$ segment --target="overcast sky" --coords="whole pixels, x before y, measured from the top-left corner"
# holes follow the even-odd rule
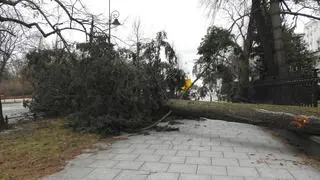
[[[165,30],[168,34],[169,41],[173,44],[181,60],[181,66],[185,71],[191,75],[192,71],[193,61],[197,56],[197,47],[199,46],[201,39],[206,33],[207,28],[212,24],[212,19],[208,18],[203,8],[200,7],[199,0],[111,0],[111,10],[118,10],[120,13],[119,21],[124,24],[111,32],[124,40],[128,40],[132,31],[132,24],[134,20],[140,18],[145,38],[153,38],[158,31]],[[108,14],[108,0],[84,0],[86,5],[92,13],[97,14],[103,13],[107,18]],[[227,27],[228,20],[221,16],[217,16],[214,22],[217,25]],[[298,32],[303,31],[303,26],[300,25]]]
[[[192,61],[196,58],[197,48],[211,21],[206,15],[203,9],[201,8],[198,0],[111,0],[111,10],[118,10],[120,13],[119,21],[124,24],[113,31],[113,33],[124,40],[128,40],[132,31],[132,24],[134,20],[140,18],[142,26],[142,30],[145,38],[153,38],[158,31],[165,30],[168,34],[169,42],[173,44],[180,58],[182,68],[187,72],[191,73],[192,69]],[[108,0],[85,0],[84,2],[93,14],[104,13],[107,17],[108,11]]]

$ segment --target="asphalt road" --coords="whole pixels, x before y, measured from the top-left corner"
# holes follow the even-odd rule
[[[10,118],[11,117],[15,117],[21,115],[23,113],[29,112],[28,111],[28,109],[23,107],[22,102],[17,102],[19,103],[6,103],[2,104],[3,108],[3,113],[5,117],[6,115]],[[16,120],[14,119],[9,119],[9,123],[11,124],[16,122]]]

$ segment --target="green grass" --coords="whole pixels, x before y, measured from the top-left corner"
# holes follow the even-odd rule
[[[193,107],[200,109],[210,108],[225,109],[233,110],[237,111],[241,110],[245,110],[262,109],[271,111],[282,112],[292,113],[298,115],[308,115],[308,116],[312,115],[316,116],[320,116],[320,108],[312,107],[289,106],[279,105],[258,104],[235,103],[219,102],[209,102],[197,101],[177,100],[169,100],[169,103],[174,103],[176,107],[177,106],[182,107],[186,107],[191,104],[192,104]]]
[[[69,129],[64,127],[65,120],[61,119],[53,119],[49,120],[44,120],[36,122],[27,123],[22,126],[22,130],[17,131],[4,135],[0,135],[0,179],[34,179],[56,172],[64,165],[66,160],[68,160],[81,153],[83,149],[89,148],[98,141],[99,137],[97,135],[76,133]]]

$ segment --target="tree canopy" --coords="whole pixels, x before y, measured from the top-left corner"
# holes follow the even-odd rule
[[[79,47],[81,51],[77,53],[70,54],[62,49],[41,49],[31,52],[27,55],[28,63],[25,69],[25,74],[31,82],[34,87],[34,91],[33,98],[29,105],[32,112],[38,112],[45,113],[46,116],[61,116],[70,115],[71,125],[75,130],[97,132],[103,134],[111,134],[118,133],[122,130],[130,131],[148,125],[162,113],[161,105],[169,97],[174,98],[181,89],[184,81],[184,72],[177,68],[177,62],[174,50],[166,40],[166,32],[159,32],[155,39],[142,45],[142,51],[139,63],[134,63],[131,57],[132,51],[121,49],[117,50],[108,45],[106,40],[97,39],[93,41],[86,46],[82,43]],[[160,57],[161,51],[165,52],[166,58]]]

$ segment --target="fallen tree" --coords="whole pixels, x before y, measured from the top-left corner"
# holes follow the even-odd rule
[[[320,135],[320,118],[316,116],[310,115],[311,116],[292,113],[275,111],[258,108],[248,108],[248,106],[243,106],[240,104],[236,106],[229,103],[220,103],[200,102],[196,101],[174,100],[169,100],[164,104],[176,115],[182,116],[203,117],[213,119],[217,119],[232,122],[251,124],[261,126],[276,128],[287,129],[298,132],[306,133],[312,135]]]

